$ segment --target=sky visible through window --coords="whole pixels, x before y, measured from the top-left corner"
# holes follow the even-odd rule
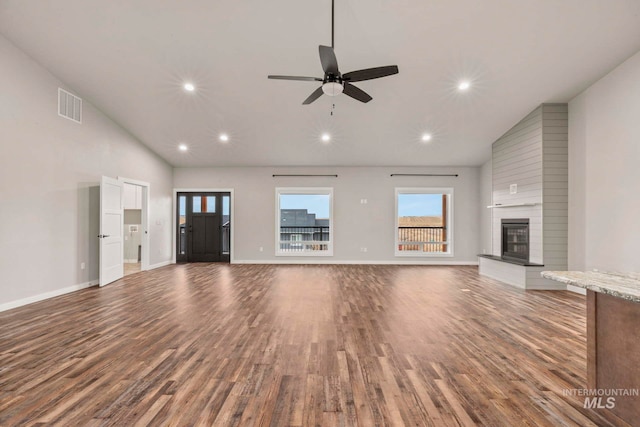
[[[442,194],[398,194],[398,217],[419,216],[442,216]]]
[[[229,215],[229,214],[230,208],[229,210],[230,197],[228,196],[224,196],[222,199],[222,203],[223,215]]]
[[[323,218],[329,218],[330,196],[327,194],[312,194],[314,195],[306,194],[302,195],[298,194],[280,194],[280,209],[307,209],[308,213],[316,214],[316,218],[320,219]]]

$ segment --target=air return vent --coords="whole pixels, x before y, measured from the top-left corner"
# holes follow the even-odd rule
[[[66,91],[59,87],[58,92],[58,114],[61,116],[76,122],[78,123],[82,123],[82,99]]]

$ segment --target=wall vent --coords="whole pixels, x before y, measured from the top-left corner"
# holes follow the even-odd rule
[[[76,122],[78,123],[82,123],[82,99],[68,92],[61,88],[58,88],[58,114],[61,116]]]

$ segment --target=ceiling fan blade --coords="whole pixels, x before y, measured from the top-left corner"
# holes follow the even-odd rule
[[[268,78],[271,79],[289,80],[304,81],[323,81],[323,79],[314,77],[294,76],[271,75],[270,76],[269,74]]]
[[[366,103],[372,100],[372,97],[362,90],[355,86],[345,81],[344,85],[344,89],[343,93],[359,101]]]
[[[327,74],[339,75],[337,60],[335,53],[333,48],[331,47],[320,45],[319,50],[320,58],[323,70]]]
[[[303,105],[307,105],[313,102],[319,98],[323,93],[322,86],[321,86],[312,93],[303,103]]]
[[[391,66],[386,66],[366,69],[360,70],[355,71],[344,74],[343,79],[351,82],[355,82],[379,78],[384,77],[395,74],[399,72],[398,68],[395,64]]]

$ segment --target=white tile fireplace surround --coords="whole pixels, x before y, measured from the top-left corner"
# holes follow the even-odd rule
[[[567,269],[568,149],[568,112],[566,104],[543,104],[528,115],[492,145],[492,205],[486,208],[491,209],[492,227],[491,233],[492,241],[490,255],[479,256],[479,270],[481,274],[524,289],[565,289],[564,284],[541,278],[540,273],[544,270],[563,270]],[[504,219],[527,219],[529,223],[529,253],[528,262],[502,258],[502,223]]]
[[[529,218],[529,260],[525,262],[506,258],[502,258],[502,217],[524,219],[523,208],[493,208],[510,212],[508,214],[502,213],[494,216],[493,235],[494,239],[492,256],[479,255],[479,273],[523,289],[550,290],[563,290],[567,287],[559,283],[541,277],[541,272],[550,269],[542,263],[542,227],[540,215],[536,220],[537,226],[532,228],[532,217]],[[514,210],[521,210],[518,214],[513,213]]]
[[[542,234],[541,205],[534,206],[494,208],[493,223],[493,237],[492,254],[489,256],[479,255],[479,273],[523,289],[554,290],[563,290],[567,287],[560,284],[541,277],[541,272],[548,269],[541,263],[542,257]],[[502,219],[529,219],[529,260],[525,262],[502,258]]]

